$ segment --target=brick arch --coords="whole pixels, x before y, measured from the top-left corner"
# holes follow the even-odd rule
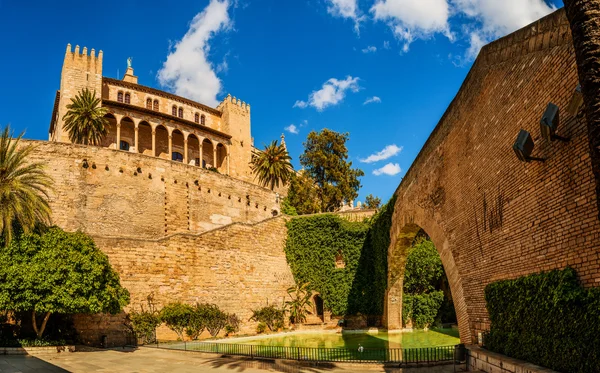
[[[449,283],[458,322],[461,342],[468,344],[472,342],[472,334],[463,287],[462,279],[454,258],[452,247],[446,233],[438,223],[433,215],[425,213],[423,209],[411,205],[407,199],[397,198],[390,233],[391,242],[388,251],[388,287],[386,292],[384,319],[388,330],[402,329],[402,303],[403,281],[407,255],[415,237],[420,229],[424,230],[432,240],[440,256]]]

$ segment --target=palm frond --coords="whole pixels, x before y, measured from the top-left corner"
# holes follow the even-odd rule
[[[279,187],[280,183],[284,186],[288,183],[294,171],[290,161],[292,160],[283,144],[277,144],[277,141],[272,141],[271,144],[267,145],[263,151],[257,154],[253,155],[250,166],[252,171],[258,179],[259,183],[264,186],[268,186],[272,191],[276,186]]]
[[[71,103],[67,107],[68,111],[63,117],[65,125],[65,129],[69,134],[69,138],[72,143],[90,145],[99,145],[108,133],[108,119],[104,117],[108,113],[107,109],[101,106],[101,99],[96,97],[96,93],[85,88],[75,97],[71,99]]]

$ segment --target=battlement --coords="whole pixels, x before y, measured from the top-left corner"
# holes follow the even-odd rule
[[[235,105],[239,107],[244,111],[248,113],[250,113],[250,104],[246,103],[241,100],[236,98],[235,96],[231,96],[229,93],[224,100],[217,106],[218,111],[222,111],[224,106],[228,104],[230,104]]]
[[[101,67],[103,56],[103,51],[101,50],[99,51],[97,56],[94,48],[93,47],[88,55],[88,48],[84,46],[80,54],[80,46],[76,44],[74,51],[72,51],[72,47],[70,43],[66,46],[65,61],[66,63],[69,59],[73,63],[89,63],[95,65],[99,63]]]

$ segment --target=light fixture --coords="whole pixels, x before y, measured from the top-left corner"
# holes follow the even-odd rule
[[[583,103],[583,97],[582,93],[581,86],[582,85],[578,84],[574,91],[572,95],[571,101],[567,109],[567,110],[571,115],[575,116],[578,114],[579,110]]]
[[[547,107],[540,121],[540,127],[541,133],[543,138],[550,141],[559,140],[567,143],[570,139],[555,134],[558,127],[559,123],[559,110],[558,106],[550,102]]]
[[[529,132],[521,129],[513,146],[513,149],[519,160],[523,162],[538,161],[543,162],[546,160],[542,158],[532,157],[531,154],[534,148],[534,143]]]

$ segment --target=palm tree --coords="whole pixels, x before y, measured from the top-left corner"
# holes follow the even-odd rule
[[[63,117],[65,125],[65,130],[68,131],[71,142],[78,144],[93,145],[99,145],[108,132],[108,119],[104,117],[107,113],[107,109],[101,106],[101,99],[96,97],[96,93],[84,88],[77,96],[71,99],[71,104],[67,105],[68,112]]]
[[[285,302],[285,309],[291,315],[289,316],[291,324],[306,322],[306,315],[311,313],[307,308],[312,308],[313,304],[310,300],[312,296],[312,291],[308,289],[309,283],[305,283],[303,284],[294,286],[287,289],[287,292],[291,299],[291,300]]]
[[[16,226],[28,232],[38,223],[48,223],[50,219],[50,208],[47,201],[48,191],[53,183],[51,177],[43,171],[45,164],[38,162],[28,163],[27,158],[35,148],[31,145],[18,146],[23,133],[14,139],[9,126],[6,126],[0,136],[0,237],[6,247],[13,237],[13,231]]]
[[[585,113],[587,121],[587,131],[591,154],[592,168],[595,177],[596,185],[597,202],[600,211],[600,0],[564,0],[564,4],[571,31],[574,46],[580,84],[585,105]]]
[[[264,150],[254,154],[250,165],[253,172],[263,186],[269,186],[272,191],[276,186],[279,187],[280,182],[285,186],[290,179],[293,173],[293,167],[290,162],[291,158],[284,144],[277,144],[277,141],[272,141],[271,144],[267,145]]]

